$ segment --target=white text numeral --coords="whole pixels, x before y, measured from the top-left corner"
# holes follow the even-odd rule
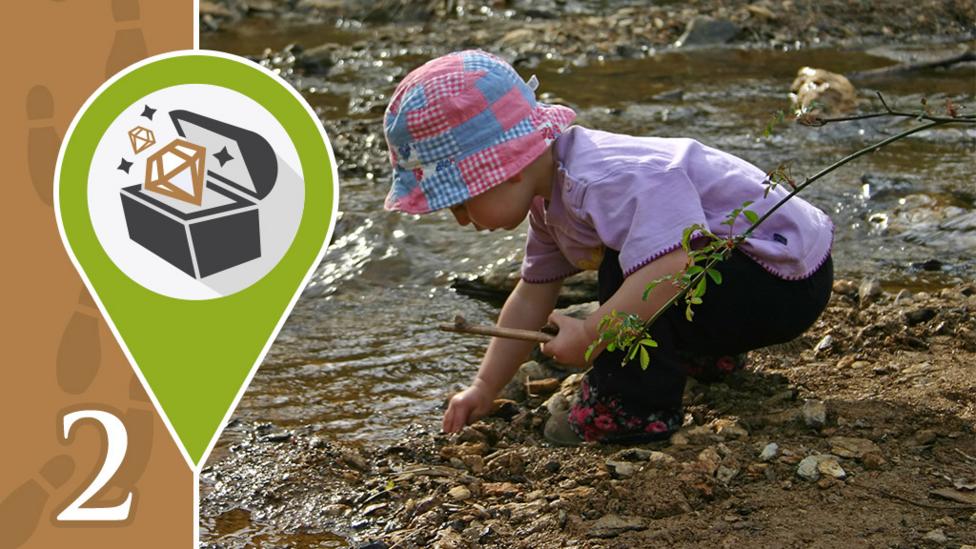
[[[107,436],[107,451],[104,463],[93,481],[79,496],[57,515],[57,521],[123,521],[128,518],[132,500],[132,492],[128,493],[124,502],[112,507],[88,508],[82,506],[102,489],[111,479],[122,464],[127,448],[127,434],[124,424],[114,414],[97,410],[81,410],[66,414],[63,419],[63,436],[67,439],[73,424],[80,419],[93,419],[103,427]]]

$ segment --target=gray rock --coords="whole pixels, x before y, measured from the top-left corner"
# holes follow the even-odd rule
[[[820,456],[808,456],[799,462],[796,472],[796,474],[802,478],[811,482],[819,480],[821,475],[818,469],[819,460]]]
[[[471,498],[472,494],[470,490],[466,487],[462,485],[451,488],[448,492],[448,494],[452,499],[460,501],[466,500]]]
[[[622,517],[614,514],[610,514],[597,519],[591,526],[589,530],[588,536],[592,538],[597,538],[608,539],[616,537],[625,532],[630,531],[637,531],[646,529],[647,527],[643,520],[638,517]]]
[[[814,354],[817,355],[830,350],[833,345],[834,340],[832,335],[826,335],[815,345],[814,350]]]
[[[632,463],[624,461],[607,461],[606,464],[609,472],[617,478],[628,478],[633,476],[636,472],[636,468]]]
[[[716,473],[716,479],[725,484],[731,481],[734,477],[738,475],[739,471],[738,469],[728,467],[724,465],[720,465]]]
[[[826,425],[827,410],[824,402],[817,400],[807,400],[802,407],[802,411],[804,422],[807,426],[819,429]]]
[[[940,528],[931,531],[926,534],[923,539],[939,544],[944,544],[948,541],[948,537],[945,534],[943,530]]]
[[[864,305],[873,301],[882,295],[882,288],[880,282],[875,278],[867,278],[862,281],[859,287],[858,294],[860,304]]]
[[[721,19],[713,19],[705,17],[695,17],[688,25],[685,31],[675,44],[680,47],[723,44],[729,41],[739,33],[739,27],[729,20]]]
[[[809,481],[816,481],[825,476],[838,479],[842,479],[846,477],[846,473],[838,462],[835,456],[828,455],[814,455],[808,456],[801,460],[797,467],[796,474],[802,478]]]
[[[779,448],[778,444],[774,443],[768,443],[763,449],[759,455],[760,461],[766,462],[770,461],[775,458],[778,454]]]
[[[322,437],[318,436],[312,436],[309,441],[309,445],[313,448],[320,449],[328,447],[328,441]]]

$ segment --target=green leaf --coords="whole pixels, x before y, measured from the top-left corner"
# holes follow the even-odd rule
[[[640,341],[640,344],[645,346],[648,347],[657,347],[658,345],[656,341],[650,338],[645,338]]]
[[[703,301],[700,297],[692,297],[689,301],[691,305],[698,305],[704,302]]]
[[[693,293],[693,298],[699,298],[705,294],[706,288],[707,278],[702,277],[698,283]]]
[[[751,224],[755,224],[759,220],[759,216],[754,211],[748,210],[743,210],[743,214]]]
[[[642,369],[647,369],[650,360],[648,351],[645,347],[641,346],[640,349],[640,361]]]
[[[694,313],[693,312],[690,303],[686,308],[685,314],[687,321],[691,322],[693,318]]]
[[[721,272],[715,269],[709,268],[706,272],[712,279],[716,284],[722,284],[722,276]]]
[[[391,491],[395,488],[395,484],[393,480],[389,479],[386,483],[385,487],[386,491]]]
[[[686,251],[690,251],[690,243],[691,235],[697,230],[701,227],[701,225],[695,224],[684,229],[681,242],[682,248]]]

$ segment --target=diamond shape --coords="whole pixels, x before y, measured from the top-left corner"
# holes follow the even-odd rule
[[[145,150],[156,143],[154,133],[148,128],[138,126],[128,131],[128,133],[133,151],[137,154]]]
[[[200,206],[203,200],[206,148],[181,139],[175,139],[148,157],[144,189]]]

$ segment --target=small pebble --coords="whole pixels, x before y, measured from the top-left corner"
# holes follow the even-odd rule
[[[779,448],[778,444],[774,443],[768,443],[763,449],[759,455],[759,460],[763,462],[767,462],[775,458],[779,452]]]
[[[470,490],[466,487],[462,485],[453,487],[449,490],[448,494],[452,499],[460,501],[470,499],[472,495]]]
[[[924,537],[925,540],[933,542],[938,544],[942,544],[947,543],[948,539],[943,530],[940,527],[939,529],[935,529],[927,533]]]
[[[826,417],[827,413],[825,404],[821,401],[817,400],[807,400],[803,405],[802,410],[804,421],[807,426],[819,429],[826,425]]]
[[[938,436],[936,431],[929,429],[917,431],[913,438],[916,444],[921,445],[927,445],[931,444],[935,442]]]
[[[631,477],[636,473],[636,469],[632,463],[621,461],[608,461],[606,464],[610,473],[617,478],[627,478]]]

